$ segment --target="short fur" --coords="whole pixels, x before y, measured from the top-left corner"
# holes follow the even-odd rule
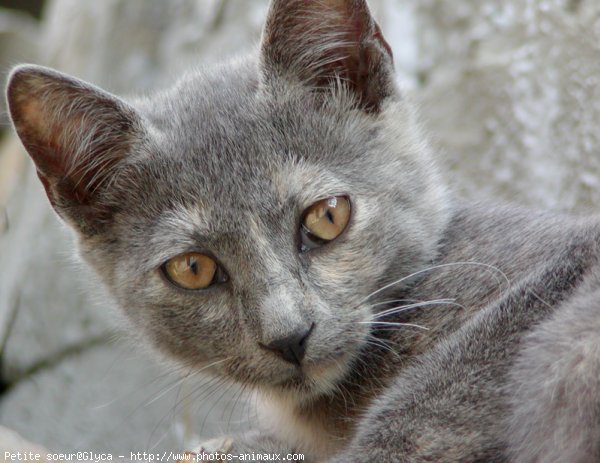
[[[202,369],[257,390],[263,398],[264,420],[253,433],[235,437],[235,451],[303,452],[312,461],[345,462],[591,461],[600,458],[600,352],[597,344],[600,222],[483,204],[466,204],[451,198],[437,172],[424,137],[410,107],[395,86],[391,51],[363,0],[273,0],[258,55],[189,74],[169,90],[146,99],[123,100],[79,80],[39,66],[18,66],[9,77],[7,100],[16,131],[34,161],[53,208],[77,231],[80,253],[108,287],[131,322],[132,332],[142,331],[155,347],[185,365]],[[299,226],[303,211],[318,200],[335,195],[349,196],[353,212],[346,230],[335,241],[308,252],[299,252]],[[228,272],[228,282],[197,291],[183,290],[166,281],[160,269],[166,260],[190,250],[210,255]],[[313,326],[300,367],[260,347]]]

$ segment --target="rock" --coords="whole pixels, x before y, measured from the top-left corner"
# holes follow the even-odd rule
[[[41,462],[45,463],[49,461],[47,457],[48,451],[44,448],[41,447],[26,440],[17,433],[12,430],[0,426],[0,447],[1,451],[0,458],[5,462],[16,461],[20,458],[22,459],[27,458],[31,461],[39,460]],[[8,452],[10,458],[4,458]],[[60,463],[62,463],[61,460],[51,460]]]
[[[416,93],[423,106],[423,116],[444,153],[458,189],[470,197],[504,198],[532,206],[566,210],[589,211],[600,199],[600,139],[597,122],[600,118],[600,30],[597,25],[600,9],[598,2],[553,0],[541,1],[493,1],[461,0],[451,3],[438,0],[419,1],[416,11],[420,87]]]
[[[4,70],[18,62],[31,62],[38,59],[39,24],[33,18],[26,14],[17,11],[0,8],[0,69]],[[0,128],[8,126],[8,120],[4,98],[0,99]]]
[[[108,342],[96,342],[81,350],[66,355],[51,368],[43,369],[16,385],[2,405],[3,422],[32,441],[40,443],[53,452],[71,452],[91,450],[129,457],[131,452],[157,452],[182,450],[198,440],[198,435],[215,436],[228,431],[234,431],[247,422],[248,411],[240,401],[234,408],[222,394],[227,388],[215,388],[216,380],[191,376],[183,380],[188,371],[170,373],[157,365],[156,359],[136,350],[126,338],[126,332]]]

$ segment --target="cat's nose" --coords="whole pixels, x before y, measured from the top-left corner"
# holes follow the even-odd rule
[[[259,344],[263,347],[278,354],[286,361],[299,366],[301,363],[305,355],[307,341],[313,330],[315,325],[313,322],[308,329],[303,329],[285,337],[273,341],[267,344]]]

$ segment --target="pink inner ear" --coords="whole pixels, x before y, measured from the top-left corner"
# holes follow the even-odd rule
[[[371,15],[367,5],[365,1],[350,2],[352,6],[348,9],[348,4],[346,7],[347,17],[349,18],[348,23],[353,23],[352,34],[352,40],[357,43],[360,47],[372,40],[374,40],[381,45],[387,54],[389,59],[393,60],[393,54],[390,46],[385,39],[383,35],[380,27]],[[349,2],[342,2],[347,4]]]
[[[369,112],[378,110],[382,99],[391,94],[393,86],[393,62],[391,48],[384,38],[379,27],[373,19],[364,0],[326,0],[316,1],[294,0],[273,0],[263,36],[262,55],[263,68],[267,78],[270,72],[280,75],[295,75],[299,80],[316,89],[333,86],[340,80],[351,89],[362,107]]]
[[[67,161],[64,156],[64,151],[59,147],[58,138],[61,130],[49,116],[48,111],[44,109],[43,105],[39,99],[31,99],[23,102],[20,108],[20,112],[15,123],[22,140],[42,176],[54,176],[59,177],[65,175]]]
[[[136,123],[137,117],[134,111],[115,97],[79,80],[36,66],[25,66],[17,69],[12,75],[8,87],[8,98],[11,115],[19,137],[36,165],[37,171],[51,202],[62,216],[66,210],[74,211],[77,207],[80,221],[84,208],[90,222],[94,213],[97,219],[101,214],[97,190],[114,175],[116,166],[127,155],[138,136]]]

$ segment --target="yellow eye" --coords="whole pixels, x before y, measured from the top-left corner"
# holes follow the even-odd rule
[[[301,227],[301,253],[323,245],[337,238],[345,230],[350,218],[350,202],[348,198],[344,196],[337,196],[324,199],[313,204],[304,212]]]
[[[204,289],[217,282],[222,282],[226,280],[217,264],[212,258],[200,253],[191,252],[179,255],[169,260],[162,266],[162,270],[166,277],[174,284],[182,288],[191,290]]]

